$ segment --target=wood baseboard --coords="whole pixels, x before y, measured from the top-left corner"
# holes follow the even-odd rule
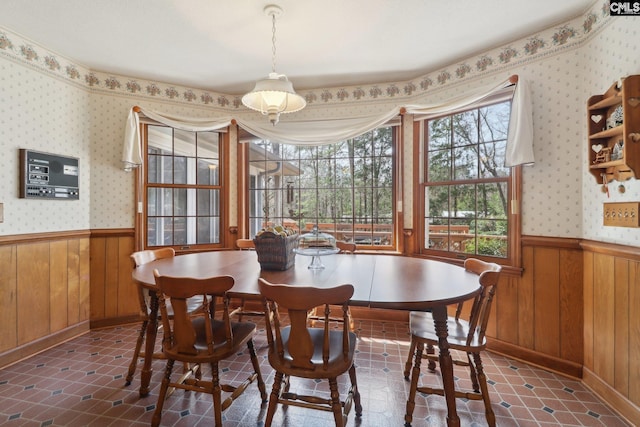
[[[4,368],[55,346],[89,332],[90,326],[88,321],[84,321],[49,335],[43,338],[33,341],[0,354],[0,369]]]
[[[580,364],[537,352],[495,339],[496,338],[488,338],[487,350],[502,355],[506,357],[518,360],[531,365],[537,366],[546,370],[577,379],[582,379],[583,375],[583,366]]]
[[[631,425],[636,426],[640,426],[640,408],[616,390],[606,383],[593,372],[584,367],[582,381],[584,385],[605,402]]]
[[[93,329],[99,329],[113,327],[123,325],[136,323],[140,323],[141,319],[139,315],[131,315],[127,316],[124,316],[95,320],[90,321],[90,327],[93,331]]]

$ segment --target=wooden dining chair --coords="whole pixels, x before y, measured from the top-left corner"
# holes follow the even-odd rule
[[[133,356],[129,366],[127,375],[125,381],[127,386],[131,384],[136,370],[139,358],[145,358],[145,352],[140,351],[144,343],[150,314],[149,297],[146,289],[138,284],[137,292],[140,309],[140,329],[134,350]],[[175,257],[175,252],[173,248],[167,247],[154,250],[144,250],[135,252],[130,256],[134,263],[134,268],[161,259]],[[190,309],[195,312],[202,307],[199,301],[190,303]],[[153,358],[164,358],[161,353],[154,353]],[[172,309],[168,308],[169,315],[172,315]]]
[[[251,310],[247,309],[247,302],[245,298],[240,298],[240,300],[232,311],[231,315],[238,315],[238,321],[242,321],[243,316],[263,316],[265,312],[257,310]],[[239,250],[255,250],[255,244],[253,240],[245,238],[241,238],[236,240],[236,245]]]
[[[341,251],[338,253],[355,253],[356,249],[356,244],[351,242],[340,241],[336,241],[336,247]]]
[[[130,385],[133,379],[138,364],[139,358],[146,358],[145,352],[141,350],[146,337],[147,327],[150,320],[150,316],[151,308],[149,304],[150,298],[147,290],[143,286],[139,285],[137,291],[140,308],[140,329],[125,381],[125,385]],[[157,260],[175,257],[175,249],[168,247],[152,250],[144,250],[135,252],[130,256],[134,263],[134,268]],[[187,309],[190,314],[196,315],[203,310],[201,299],[189,299]],[[169,301],[167,303],[167,314],[171,319],[173,316],[173,310]],[[155,359],[165,359],[164,355],[160,352],[156,352],[151,357]],[[184,367],[185,376],[189,373],[190,368],[186,363]],[[161,327],[161,321],[158,326]]]
[[[253,250],[255,249],[255,245],[252,239],[240,238],[241,239],[236,239],[236,245],[238,249],[243,250]]]
[[[234,285],[234,279],[230,276],[220,276],[202,279],[164,276],[154,269],[156,283],[164,298],[159,298],[164,331],[162,350],[167,360],[165,372],[160,388],[155,411],[152,420],[152,426],[159,426],[161,419],[163,406],[170,387],[212,394],[213,399],[215,426],[222,427],[222,412],[230,406],[255,380],[263,403],[267,401],[266,389],[260,370],[259,362],[254,349],[253,340],[256,324],[248,322],[231,322],[229,312],[229,299],[226,292]],[[253,367],[253,372],[242,382],[236,385],[220,383],[219,370],[219,362],[237,354],[245,344]],[[209,363],[211,370],[211,381],[202,380],[200,376],[177,380],[172,380],[172,369],[176,361],[192,364],[200,368],[202,364]],[[188,298],[200,297],[204,309],[201,316],[190,316],[188,309]],[[172,322],[168,319],[166,299],[170,301],[174,312]],[[221,301],[222,311],[216,311],[216,303]],[[222,392],[229,393],[223,401]]]
[[[269,399],[269,403],[264,427],[270,427],[278,404],[291,405],[332,412],[336,426],[343,427],[353,404],[357,418],[361,416],[362,410],[356,376],[356,369],[353,362],[356,345],[356,335],[350,331],[348,303],[354,292],[353,286],[349,284],[328,288],[319,288],[304,286],[291,286],[284,284],[272,284],[263,279],[259,279],[259,289],[264,298],[266,329],[268,345],[268,361],[275,371],[274,383]],[[309,395],[290,392],[291,377],[296,377],[316,380],[327,379],[329,384],[329,393]],[[319,304],[323,303],[325,320],[321,328],[309,327],[307,319],[308,311]],[[329,326],[330,305],[339,305],[343,318],[341,330],[333,329]],[[338,389],[337,377],[345,373],[349,373],[351,385],[347,393],[342,401]],[[290,324],[286,325],[281,322],[279,308],[286,310]]]
[[[455,316],[450,316],[447,321],[448,335],[447,339],[450,349],[457,350],[466,354],[466,360],[453,358],[453,365],[468,367],[473,391],[455,389],[455,397],[473,400],[483,400],[485,408],[485,415],[489,426],[495,426],[495,416],[492,409],[485,375],[480,354],[486,347],[486,330],[492,303],[502,266],[477,259],[470,258],[465,260],[464,266],[467,271],[476,274],[483,290],[472,300],[472,304],[468,321],[460,318],[460,306],[457,307]],[[439,339],[435,330],[433,318],[431,312],[410,312],[409,325],[411,336],[411,344],[410,351],[405,369],[405,378],[409,379],[409,372],[411,372],[411,382],[405,418],[405,426],[410,426],[415,405],[415,398],[417,393],[444,395],[444,389],[418,385],[421,363],[422,359],[427,359],[429,370],[433,372],[439,359],[434,349],[438,348]],[[427,352],[423,353],[426,345]]]

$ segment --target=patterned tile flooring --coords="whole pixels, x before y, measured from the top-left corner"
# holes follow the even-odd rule
[[[151,394],[143,399],[138,396],[139,372],[131,386],[125,386],[125,377],[137,333],[135,325],[93,331],[6,368],[0,371],[0,426],[148,426],[156,404],[158,385],[164,369],[164,361],[155,359]],[[579,382],[487,352],[483,358],[488,378],[492,403],[498,426],[629,426]],[[374,427],[403,426],[408,385],[402,374],[408,349],[407,323],[356,320],[356,328],[359,338],[356,360],[358,381],[364,410],[361,418],[356,420],[353,409],[347,425]],[[172,426],[213,426],[211,399],[209,395],[178,390],[167,399],[161,425]],[[257,389],[253,383],[248,390],[223,413],[224,426],[263,426],[266,405],[261,405]],[[333,426],[332,414],[296,407],[276,411],[274,426]],[[417,396],[413,427],[446,425],[446,406],[442,396]],[[482,402],[459,400],[457,406],[462,426],[486,426]],[[245,352],[234,359],[221,364],[223,379],[242,379],[251,367]],[[255,343],[268,391],[272,383],[273,373],[266,358],[266,340],[263,333],[257,332]],[[303,382],[293,379],[291,389],[302,386],[327,390],[326,383]],[[422,381],[439,381],[439,374],[423,372]],[[466,372],[456,367],[456,381],[468,382]],[[258,319],[258,331],[265,325]],[[348,378],[341,383],[344,390]]]

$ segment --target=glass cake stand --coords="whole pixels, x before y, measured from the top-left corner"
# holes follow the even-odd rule
[[[311,262],[308,267],[308,269],[315,270],[320,270],[325,268],[321,261],[321,257],[338,253],[339,251],[336,245],[336,240],[334,236],[326,233],[320,232],[316,224],[309,233],[302,234],[298,239],[298,247],[294,249],[294,253],[311,257]]]
[[[311,261],[307,268],[313,270],[320,270],[325,268],[321,261],[321,257],[328,255],[336,254],[339,252],[339,248],[326,247],[320,248],[298,248],[294,249],[295,253],[300,255],[307,256],[311,256]]]

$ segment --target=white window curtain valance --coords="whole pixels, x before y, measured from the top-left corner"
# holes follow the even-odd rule
[[[260,138],[295,145],[316,145],[336,143],[358,136],[388,122],[400,113],[401,108],[397,106],[382,113],[364,117],[352,118],[326,119],[281,122],[275,127],[266,121],[259,122],[248,120],[236,119],[239,126]],[[516,83],[511,110],[507,142],[505,166],[509,166],[534,163],[533,148],[533,127],[531,101],[527,82],[514,76],[497,85],[479,90],[471,94],[437,105],[407,105],[406,113],[421,115],[437,115],[461,109],[497,93],[503,89]],[[232,121],[231,116],[212,119],[204,118],[186,118],[158,112],[134,106],[130,112],[127,120],[122,160],[126,171],[142,165],[142,145],[139,126],[139,112],[160,123],[176,128],[189,131],[208,131],[226,128]]]
[[[449,113],[462,109],[489,97],[514,84],[516,85],[512,102],[506,149],[505,166],[509,167],[534,163],[533,144],[533,124],[530,94],[527,82],[517,76],[513,76],[508,79],[496,85],[479,89],[473,93],[436,105],[410,105],[406,106],[406,112],[410,114],[433,116]]]
[[[363,117],[354,118],[322,119],[299,121],[291,121],[279,122],[277,126],[273,126],[265,120],[259,122],[237,119],[238,124],[243,128],[259,138],[286,144],[301,145],[320,145],[338,143],[359,136],[388,122],[400,114],[400,107],[394,107],[388,111],[379,114]]]
[[[386,123],[398,115],[401,107],[395,107],[383,113],[364,117],[280,122],[276,128],[269,123],[237,119],[237,124],[257,137],[282,143],[298,145],[316,145],[337,143],[360,135]],[[125,137],[122,160],[125,170],[129,171],[142,164],[142,143],[140,135],[140,125],[139,112],[147,117],[160,123],[176,128],[189,131],[208,131],[220,129],[229,125],[233,120],[229,117],[210,119],[186,118],[157,112],[139,107],[133,107],[129,113],[125,130]]]
[[[140,125],[139,113],[143,114],[147,117],[158,122],[174,128],[189,131],[211,131],[225,128],[231,124],[231,117],[224,117],[212,119],[208,118],[189,118],[156,112],[152,110],[137,107],[133,107],[129,113],[125,130],[125,135],[122,159],[124,170],[129,171],[141,165],[143,161],[142,150],[142,143],[140,133]]]

